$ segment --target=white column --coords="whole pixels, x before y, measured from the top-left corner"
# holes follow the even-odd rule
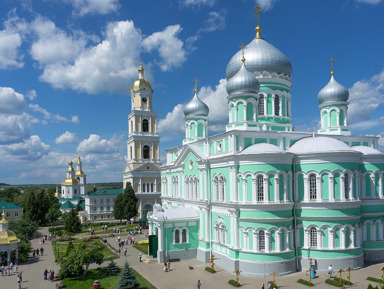
[[[354,200],[356,199],[354,195],[354,193],[357,193],[357,187],[355,192],[353,189],[354,187],[354,175],[352,172],[350,175],[350,200]]]
[[[355,248],[355,229],[352,229],[350,232],[350,246],[351,248]]]
[[[142,178],[140,178],[139,181],[139,192],[142,193],[143,193],[142,184]]]
[[[316,176],[316,199],[317,201],[321,201],[322,200],[322,196],[321,181],[321,176]]]
[[[330,249],[334,249],[335,247],[335,231],[333,230],[329,230],[328,241],[328,248]]]
[[[318,230],[317,233],[317,242],[318,246],[316,246],[320,249],[324,248],[323,247],[323,230]]]
[[[272,99],[272,114],[270,115],[275,116],[275,94],[273,94],[271,95]]]
[[[335,196],[334,191],[334,179],[333,175],[329,175],[329,199],[330,201],[334,201]]]
[[[158,251],[161,251],[159,252],[163,251],[163,227],[161,223],[160,226],[158,228]]]
[[[376,198],[375,193],[375,175],[370,174],[372,175],[370,175],[371,185],[371,190],[370,194],[371,193],[370,197],[373,199],[375,199]]]
[[[263,197],[264,203],[268,203],[270,202],[269,197],[269,189],[268,180],[268,176],[264,177],[263,178],[263,189],[264,199]]]
[[[254,244],[253,245],[253,249],[255,252],[259,252],[260,251],[259,244],[259,236],[258,232],[254,232],[253,237]]]
[[[379,179],[379,194],[380,198],[384,198],[383,191],[383,173],[381,173]]]
[[[142,159],[142,144],[140,140],[139,145],[140,149],[139,150],[139,159]]]
[[[340,195],[341,201],[345,201],[345,177],[344,175],[340,175],[340,183],[341,181],[340,188]]]
[[[341,249],[345,249],[346,239],[346,232],[345,228],[342,228],[340,231],[340,247]]]
[[[248,231],[244,231],[243,233],[244,243],[244,250],[247,251],[249,250],[249,233]]]
[[[304,201],[307,202],[309,201],[309,185],[308,176],[306,175],[304,175]]]
[[[237,249],[239,248],[239,235],[238,218],[238,210],[234,209],[230,209],[230,211],[231,217],[233,221],[233,228],[231,228],[233,236],[233,243],[232,243],[234,248]]]
[[[282,233],[280,231],[276,231],[275,234],[275,251],[277,252],[281,252],[281,237]]]
[[[286,202],[290,199],[288,195],[287,184],[288,179],[288,175],[284,175],[283,178],[284,188],[283,186],[284,194],[284,202]]]
[[[142,213],[142,200],[140,200],[139,203],[139,211],[141,219],[142,218],[147,216],[143,216]]]
[[[309,248],[310,246],[310,230],[306,229],[304,229],[304,248]]]
[[[275,175],[274,178],[274,197],[275,201],[273,202],[278,203],[280,202],[280,196],[279,192],[280,188],[279,183],[279,175]]]
[[[210,234],[211,222],[209,210],[211,209],[207,208],[204,208],[205,222],[204,226],[205,228],[205,240],[211,241],[210,240]],[[212,241],[212,236],[211,239]]]
[[[246,203],[247,201],[247,181],[245,177],[243,180],[242,178],[243,192],[243,203]]]
[[[252,180],[252,203],[257,203],[257,182],[255,177],[253,177]]]
[[[285,235],[285,241],[284,239],[285,245],[285,249],[286,251],[290,249],[289,243],[290,239],[291,231],[289,230],[287,230]]]
[[[271,250],[271,233],[269,232],[265,232],[265,252],[269,253]]]

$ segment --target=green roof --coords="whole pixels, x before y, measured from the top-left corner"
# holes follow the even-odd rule
[[[79,203],[80,206],[84,209],[85,209],[85,201],[84,200],[80,200]]]
[[[4,201],[0,201],[0,208],[1,210],[4,206],[4,209],[8,210],[11,209],[22,209],[24,208],[17,205],[18,204],[9,203]]]
[[[110,189],[98,190],[94,192],[88,194],[91,196],[100,195],[116,195],[121,194],[125,191],[124,190],[123,188],[119,189]]]
[[[62,197],[58,199],[60,200],[76,200],[80,199],[80,198],[76,196],[72,198],[66,198]]]
[[[67,201],[61,205],[60,208],[61,209],[70,209],[75,208],[77,207],[70,202],[71,201]]]

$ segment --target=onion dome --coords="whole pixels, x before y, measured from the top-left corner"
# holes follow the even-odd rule
[[[347,88],[337,82],[335,79],[332,70],[331,74],[331,78],[327,85],[323,88],[320,91],[318,95],[318,100],[320,104],[322,104],[326,102],[347,102],[349,97],[349,92]]]
[[[341,153],[345,152],[352,153],[358,153],[358,152],[343,142],[339,140],[333,138],[327,137],[309,137],[298,140],[294,145],[290,147],[289,151],[297,154],[305,154],[328,153]]]
[[[68,162],[69,168],[68,166],[67,172],[74,172],[74,168],[72,167],[73,163],[74,162],[70,161]]]
[[[246,94],[258,94],[260,88],[260,84],[258,80],[249,72],[245,66],[245,60],[246,59],[242,58],[242,64],[240,70],[232,77],[228,80],[226,88],[228,95],[233,96],[231,95]],[[247,65],[248,67],[248,63],[247,61]]]
[[[266,143],[259,143],[248,147],[245,149],[240,153],[241,155],[252,154],[285,154],[288,152],[286,152],[280,148],[274,145]]]
[[[201,116],[206,117],[207,117],[209,113],[209,109],[207,105],[202,101],[199,98],[197,94],[197,90],[195,88],[195,94],[191,101],[184,107],[184,113],[185,117]]]
[[[3,207],[2,219],[0,221],[0,245],[7,245],[17,243],[21,242],[20,241],[17,237],[12,231],[8,230],[8,221],[6,221],[5,216],[5,212]]]
[[[289,60],[282,52],[266,41],[261,38],[255,38],[246,46],[247,50],[247,67],[248,71],[255,75],[255,74],[264,72],[282,74],[287,75],[291,78],[292,72],[292,66]],[[233,76],[240,70],[241,66],[241,62],[242,54],[241,49],[233,56],[227,65],[226,74],[227,80]]]
[[[138,70],[139,72],[139,77],[134,83],[131,88],[132,88],[132,91],[135,92],[140,90],[144,87],[148,87],[146,88],[153,92],[153,90],[148,80],[144,78],[144,69],[142,65],[142,63],[140,60],[140,66]]]

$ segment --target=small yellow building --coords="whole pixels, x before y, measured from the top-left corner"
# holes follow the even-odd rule
[[[5,216],[8,221],[16,221],[20,220],[23,214],[23,207],[21,207],[15,204],[6,202],[4,201],[0,201],[0,210],[2,210],[5,212]]]

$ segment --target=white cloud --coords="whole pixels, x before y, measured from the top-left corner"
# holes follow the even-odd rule
[[[186,61],[186,52],[183,47],[184,43],[176,36],[183,30],[179,25],[173,25],[165,28],[163,31],[154,33],[143,40],[143,46],[149,51],[158,50],[160,56],[160,60],[158,60],[160,66],[163,71],[169,70],[175,67],[178,67]]]
[[[202,87],[198,94],[200,99],[205,102],[208,106],[210,111],[208,116],[209,124],[209,129],[215,132],[224,130],[225,126],[228,122],[228,107],[226,87],[227,80],[222,78],[213,90],[211,87]],[[184,114],[183,112],[184,108],[184,104],[177,104],[171,112],[168,113],[164,119],[159,120],[158,131],[163,133],[166,132],[170,132],[181,135],[185,133],[184,124]]]
[[[22,114],[12,114],[14,115],[6,114],[0,114],[0,145],[5,144],[17,143],[29,136],[29,130],[30,116],[24,113]]]
[[[23,95],[14,91],[15,90],[9,87],[0,87],[0,114],[20,114],[24,112],[26,107],[26,103]]]
[[[121,140],[121,135],[120,137],[116,136],[113,136],[110,140],[102,139],[101,139],[99,135],[93,134],[91,134],[88,139],[84,139],[79,145],[77,149],[77,152],[81,154],[108,154],[112,153],[119,152],[120,148],[119,144]]]
[[[181,2],[183,5],[190,6],[199,6],[203,5],[208,6],[212,6],[215,2],[215,0],[181,0]]]
[[[66,131],[66,132],[62,134],[58,137],[55,139],[55,143],[58,144],[74,144],[78,141],[77,140],[75,133],[72,133],[68,131]]]
[[[2,150],[2,155],[5,155],[9,157],[14,157],[20,160],[32,161],[40,159],[44,155],[48,154],[50,150],[50,146],[43,143],[37,135],[33,135],[28,138],[20,142],[0,147],[1,152]]]
[[[58,122],[70,122],[77,123],[79,122],[79,118],[76,116],[71,117],[71,119],[66,118],[58,114],[53,114],[47,111],[46,109],[42,108],[37,104],[30,104],[29,107],[30,108],[34,111],[39,112],[42,114],[43,114],[45,120],[49,121]]]
[[[378,4],[382,2],[382,0],[356,0],[357,2],[367,4],[371,4],[373,5]]]
[[[46,65],[58,63],[66,63],[71,62],[83,51],[88,40],[85,34],[79,31],[75,31],[73,36],[69,35],[65,31],[58,29],[52,21],[45,19],[41,17],[37,17],[31,24],[31,30],[36,34],[37,40],[31,45],[31,56],[42,65]]]
[[[32,89],[31,89],[27,91],[25,96],[29,99],[32,100],[33,100],[37,97],[37,93],[36,90]]]
[[[349,89],[350,95],[349,99],[348,120],[350,124],[365,122],[370,121],[373,113],[375,112],[378,107],[384,103],[384,70],[378,74],[374,76],[367,80],[362,80],[355,83],[351,89]]]
[[[106,14],[113,12],[117,10],[119,6],[118,4],[119,0],[66,0],[66,1],[71,3],[73,6],[75,10],[75,14],[80,14],[78,15],[82,16],[86,14],[99,14],[103,15]]]
[[[265,11],[267,11],[273,8],[274,5],[277,0],[257,0],[256,2],[259,4],[261,9]]]

